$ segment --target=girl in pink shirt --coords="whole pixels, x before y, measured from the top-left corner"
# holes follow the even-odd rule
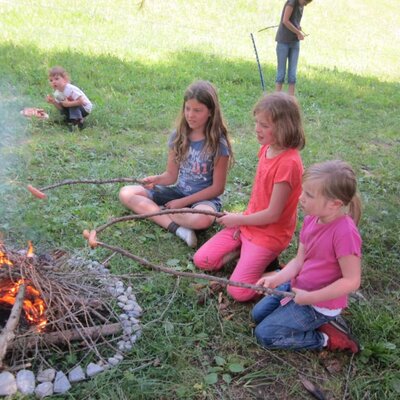
[[[339,328],[334,320],[347,305],[348,294],[358,289],[361,278],[361,238],[356,225],[360,218],[361,203],[357,191],[356,177],[351,167],[345,162],[336,160],[313,165],[305,173],[303,179],[303,189],[300,199],[300,204],[306,215],[300,235],[300,243],[296,257],[289,262],[286,267],[275,275],[261,278],[256,284],[271,288],[277,288],[283,291],[293,290],[295,297],[267,296],[254,306],[252,314],[256,324],[255,335],[260,344],[268,348],[303,349],[321,349],[325,347],[331,350],[348,350],[354,353],[359,351],[358,343],[344,330]]]
[[[249,203],[244,213],[227,213],[216,221],[225,227],[202,246],[194,255],[194,262],[197,267],[210,271],[219,270],[228,262],[240,255],[237,265],[231,277],[233,281],[254,284],[259,280],[269,264],[287,247],[293,235],[296,225],[298,200],[301,193],[301,179],[303,167],[299,152],[306,144],[299,105],[295,98],[284,93],[275,93],[262,97],[254,109],[256,137],[261,146],[258,152],[259,161]],[[251,289],[228,286],[228,292],[236,301],[248,301],[259,295]]]

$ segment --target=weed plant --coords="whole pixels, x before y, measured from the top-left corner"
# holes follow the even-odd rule
[[[0,230],[6,245],[22,248],[32,239],[39,253],[59,248],[101,261],[110,255],[105,249],[88,250],[81,236],[82,229],[97,227],[113,217],[129,214],[118,202],[119,185],[89,186],[68,186],[49,191],[48,201],[35,201],[24,187],[30,183],[39,187],[66,179],[126,177],[140,177],[164,171],[168,136],[182,103],[183,90],[195,79],[208,79],[216,85],[233,140],[236,162],[229,175],[224,201],[225,210],[241,211],[247,205],[255,169],[258,145],[253,133],[252,107],[262,92],[249,33],[254,31],[268,92],[274,87],[275,59],[274,29],[257,34],[258,29],[278,23],[283,1],[224,1],[202,2],[175,0],[164,2],[146,0],[141,7],[127,0],[104,1],[0,1]],[[364,348],[359,356],[306,352],[265,351],[254,342],[249,314],[252,305],[229,303],[227,314],[221,313],[218,297],[212,296],[206,285],[202,290],[208,296],[200,302],[198,283],[157,273],[116,255],[110,262],[111,272],[129,275],[145,314],[143,336],[121,365],[71,389],[69,399],[192,399],[309,398],[299,379],[300,373],[324,390],[328,399],[394,399],[400,397],[399,350],[400,311],[399,212],[399,135],[400,117],[399,54],[396,40],[398,7],[395,0],[377,2],[370,0],[313,1],[305,10],[302,27],[310,35],[303,41],[298,72],[298,98],[303,110],[308,145],[301,153],[305,165],[338,157],[351,163],[357,172],[365,212],[360,227],[363,238],[363,264],[362,299],[353,301],[345,317]],[[146,220],[117,225],[100,234],[103,241],[123,247],[157,264],[165,264],[181,270],[193,270],[192,251],[174,236]],[[82,88],[96,105],[85,130],[70,133],[59,121],[59,114],[43,100],[50,91],[46,72],[52,65],[62,65],[71,73],[72,81]],[[48,121],[26,120],[18,113],[26,106],[44,107],[51,117]],[[280,259],[285,263],[296,253],[296,237]],[[216,226],[200,234],[201,244],[220,228]],[[218,274],[227,277],[233,266]]]

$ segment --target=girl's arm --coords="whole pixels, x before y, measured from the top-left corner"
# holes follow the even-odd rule
[[[320,302],[337,298],[341,296],[346,295],[358,289],[361,282],[361,260],[358,256],[352,255],[339,258],[339,263],[342,273],[342,277],[324,288],[310,292],[304,290],[293,288],[291,289],[296,293],[295,300],[296,303],[304,305],[311,305]]]
[[[297,276],[301,269],[304,262],[304,247],[302,243],[299,243],[298,251],[295,258],[294,258],[281,270],[276,274],[272,276],[264,277],[260,278],[256,284],[262,286],[270,288],[275,288],[280,285],[287,282],[296,276]]]
[[[46,96],[46,101],[49,103],[54,105],[57,109],[61,110],[62,108],[61,104],[58,103],[53,96],[49,95]]]
[[[274,184],[270,202],[268,208],[255,213],[246,215],[234,213],[228,213],[222,217],[217,219],[217,222],[226,227],[231,227],[243,225],[267,225],[278,221],[284,209],[292,190],[290,186],[287,182],[282,182]]]
[[[170,149],[168,154],[168,158],[166,167],[166,171],[159,175],[149,176],[141,180],[147,189],[152,189],[156,185],[171,185],[175,183],[178,177],[179,169],[179,164],[175,160],[175,152]]]
[[[189,205],[203,200],[212,199],[220,195],[224,192],[226,183],[229,165],[229,156],[221,156],[216,159],[214,164],[213,179],[213,183],[208,187],[188,196],[168,202],[165,206],[168,208],[183,208]]]
[[[290,20],[290,18],[293,12],[293,7],[289,5],[286,5],[283,17],[282,22],[285,26],[287,28],[291,31],[297,35],[298,40],[303,40],[304,36],[301,30],[296,27]]]

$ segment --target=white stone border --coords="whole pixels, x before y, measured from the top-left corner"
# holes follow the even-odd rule
[[[122,281],[112,276],[109,270],[103,265],[96,261],[89,261],[80,256],[76,256],[67,261],[72,268],[80,268],[85,267],[91,272],[97,274],[101,283],[106,289],[110,295],[117,299],[119,308],[123,311],[118,317],[123,329],[123,335],[121,340],[117,344],[118,350],[113,356],[108,358],[106,363],[102,359],[95,363],[89,363],[84,371],[82,366],[78,364],[66,374],[61,371],[57,371],[52,368],[40,371],[36,375],[30,370],[24,369],[19,371],[15,375],[10,372],[6,371],[0,373],[0,396],[5,396],[12,395],[18,392],[24,395],[29,395],[35,393],[40,399],[55,394],[64,394],[71,388],[71,384],[82,381],[119,364],[124,358],[124,353],[130,351],[143,332],[139,319],[142,315],[143,311],[137,302],[136,297],[131,286],[126,287]]]

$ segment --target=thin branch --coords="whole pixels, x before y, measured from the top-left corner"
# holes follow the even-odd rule
[[[201,214],[213,216],[217,218],[223,217],[224,213],[211,211],[207,210],[199,210],[188,208],[183,208],[181,209],[166,209],[151,213],[143,214],[134,214],[116,218],[112,219],[105,224],[95,228],[95,232],[99,233],[105,229],[112,225],[120,222],[124,222],[132,220],[145,219],[152,217],[161,215],[176,214]]]
[[[113,178],[109,179],[99,180],[91,179],[67,180],[43,187],[39,189],[31,185],[27,185],[27,189],[36,197],[40,199],[46,198],[48,196],[43,192],[51,189],[58,187],[66,185],[83,184],[94,184],[98,185],[112,183],[118,183],[122,182],[127,183],[135,183],[142,184],[143,182],[142,180],[134,178]]]
[[[119,247],[111,245],[101,242],[96,242],[98,246],[117,252],[145,266],[153,269],[159,271],[177,276],[181,276],[189,278],[200,279],[219,282],[225,286],[232,286],[250,289],[267,294],[272,294],[281,296],[286,297],[290,297],[292,298],[296,295],[292,292],[287,292],[246,283],[228,280],[229,279],[209,275],[189,272],[177,271],[167,267],[156,265],[125,250]]]

